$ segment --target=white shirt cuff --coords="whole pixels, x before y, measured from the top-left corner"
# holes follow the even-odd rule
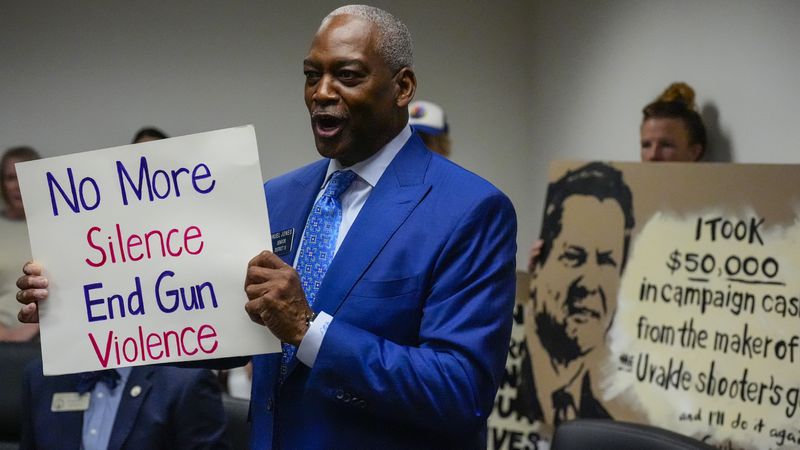
[[[299,346],[298,347],[296,357],[303,363],[309,367],[313,367],[316,358],[329,325],[332,321],[333,317],[321,310],[315,319],[311,324]]]

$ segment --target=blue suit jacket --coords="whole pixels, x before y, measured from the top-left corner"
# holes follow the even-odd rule
[[[230,445],[224,440],[225,418],[218,381],[209,370],[181,368],[165,366],[142,366],[132,368],[120,402],[108,446],[108,450],[175,449],[227,449]],[[40,360],[26,368],[23,395],[23,423],[21,449],[64,450],[76,450],[80,448],[82,436],[83,412],[51,412],[52,395],[57,392],[75,392],[79,378],[78,374],[44,377]],[[133,386],[141,386],[141,393],[134,397],[129,394]]]
[[[316,449],[389,448],[480,448],[486,445],[486,423],[504,367],[510,334],[515,290],[516,215],[508,198],[488,182],[428,150],[415,133],[394,159],[370,195],[331,264],[320,287],[314,310],[334,315],[312,370],[294,358],[284,384],[278,385],[279,354],[254,356],[254,379],[250,415],[252,448]],[[294,228],[295,243],[283,261],[292,264],[309,213],[328,167],[328,160],[321,160],[265,183],[272,233]]]

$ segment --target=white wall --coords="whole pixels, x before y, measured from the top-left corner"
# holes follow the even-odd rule
[[[328,1],[303,2],[227,1],[79,1],[37,0],[4,3],[0,8],[0,147],[26,143],[49,156],[128,143],[138,127],[155,124],[174,136],[249,123],[256,125],[264,178],[272,177],[317,158],[302,97],[302,60],[321,18],[340,3]],[[448,109],[454,135],[454,160],[488,178],[523,206],[527,189],[527,133],[529,64],[526,57],[529,5],[515,2],[397,2],[376,2],[405,20],[415,39],[419,86],[418,97],[437,101]]]
[[[748,1],[744,0],[633,0],[557,1],[535,0],[531,17],[533,66],[532,126],[529,130],[530,152],[545,161],[555,158],[625,160],[639,160],[638,133],[642,107],[653,99],[672,81],[684,80],[694,87],[709,133],[709,152],[712,160],[741,162],[796,163],[800,161],[800,136],[797,132],[800,102],[800,2],[793,0]],[[544,173],[537,165],[533,170],[537,182],[530,186],[533,199],[542,199],[545,193]],[[538,209],[532,218],[537,224],[542,214]]]
[[[553,158],[636,160],[640,109],[674,79],[693,84],[711,129],[711,153],[740,162],[795,162],[800,140],[794,129],[798,121],[800,66],[800,2],[794,0],[616,1],[381,1],[373,3],[394,12],[406,22],[415,38],[418,97],[437,101],[448,110],[453,133],[455,161],[489,179],[510,195],[520,219],[518,263],[524,264],[526,251],[539,227],[548,162]],[[256,125],[265,179],[317,158],[302,100],[301,61],[321,17],[340,3],[328,1],[271,2],[254,0],[106,1],[30,0],[0,4],[0,147],[29,143],[49,156],[128,143],[140,125],[155,124],[174,136],[248,123]]]
[[[695,88],[703,114],[711,131],[710,152],[717,159],[741,162],[796,162],[800,138],[790,130],[798,124],[800,58],[800,1],[755,1],[727,0],[677,1],[602,0],[591,2],[559,2],[537,1],[533,16],[535,65],[534,72],[539,98],[554,107],[534,109],[538,141],[551,154],[590,158],[638,159],[637,146],[641,108],[660,93],[671,81],[684,80]]]

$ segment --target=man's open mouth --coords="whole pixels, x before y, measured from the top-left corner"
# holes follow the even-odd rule
[[[326,112],[318,112],[312,114],[312,123],[315,134],[319,137],[324,139],[335,137],[344,127],[346,120],[345,115]]]

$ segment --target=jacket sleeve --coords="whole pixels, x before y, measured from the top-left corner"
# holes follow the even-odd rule
[[[505,362],[510,336],[515,290],[516,218],[513,206],[500,192],[482,199],[468,211],[446,240],[433,266],[430,281],[420,295],[424,296],[420,323],[407,325],[419,327],[417,345],[401,345],[336,318],[330,323],[307,385],[333,401],[342,401],[367,413],[443,433],[455,435],[483,424],[491,410]]]

